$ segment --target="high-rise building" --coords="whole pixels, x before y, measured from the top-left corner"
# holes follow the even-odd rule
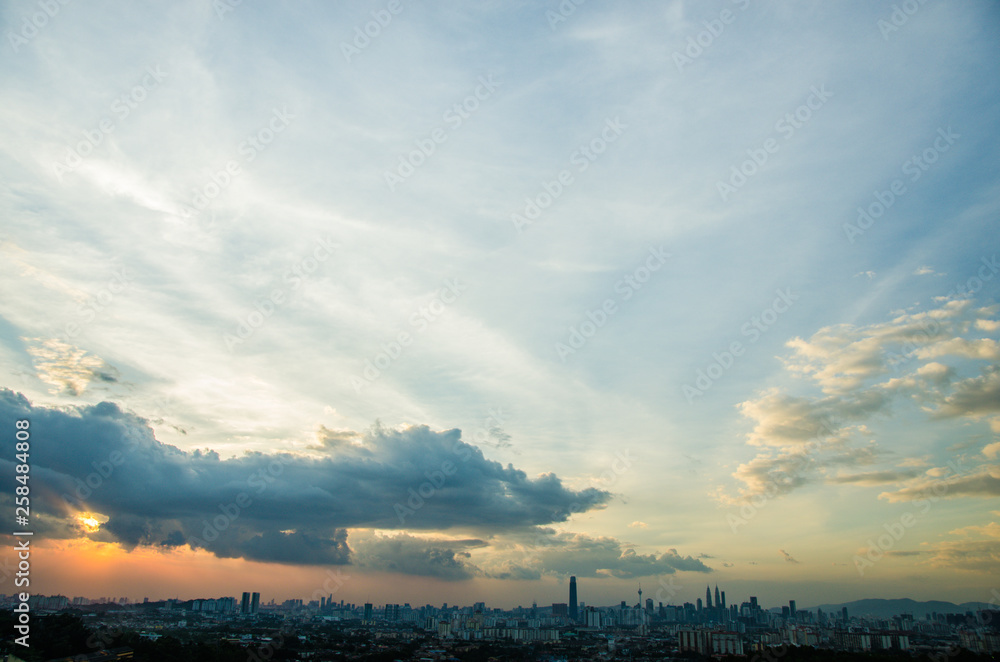
[[[789,607],[790,617],[794,619],[795,617],[796,619],[796,605],[795,600],[790,600],[789,603]]]
[[[365,603],[364,607],[364,611],[363,620],[366,624],[372,622],[373,618],[373,607],[372,603]]]
[[[712,609],[712,604],[711,589],[707,584],[706,588],[706,592],[705,609]]]
[[[241,601],[241,605],[240,614],[250,614],[250,592],[243,592]]]
[[[577,584],[575,575],[570,577],[569,591],[568,614],[570,619],[574,621],[578,621],[578,605]]]
[[[253,592],[251,595],[250,614],[257,614],[258,612],[260,600],[260,592]]]
[[[720,592],[718,586],[719,585],[716,585],[715,590],[715,603],[714,603],[716,608],[723,606],[721,602],[720,596]]]
[[[723,608],[726,608],[726,598],[725,591],[722,591],[721,594],[721,605],[719,605]]]

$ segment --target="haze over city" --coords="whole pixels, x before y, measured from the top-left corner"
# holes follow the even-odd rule
[[[184,600],[259,593],[264,602],[310,597],[336,575],[338,602],[520,606],[566,602],[570,575],[587,605],[614,605],[643,596],[678,605],[723,585],[733,606],[756,596],[765,607],[886,598],[990,603],[1000,567],[1000,333],[998,241],[1000,146],[1000,8],[993,2],[658,2],[347,3],[198,1],[130,4],[15,1],[2,5],[0,183],[0,430],[13,450],[17,420],[30,421],[31,593]],[[0,461],[0,501],[14,513],[17,462],[11,449]]]

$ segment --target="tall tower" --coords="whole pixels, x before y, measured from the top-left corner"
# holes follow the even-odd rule
[[[569,592],[569,605],[568,614],[570,619],[574,621],[578,621],[578,607],[577,584],[575,575],[570,577]]]
[[[705,609],[712,609],[712,602],[711,589],[707,584],[706,589],[706,596]]]
[[[641,582],[640,581],[638,588],[639,606],[641,609],[642,605],[642,595]]]

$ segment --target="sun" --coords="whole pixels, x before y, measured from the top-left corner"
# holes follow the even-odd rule
[[[82,513],[77,516],[77,522],[86,533],[90,533],[98,531],[101,524],[100,520],[96,519],[91,513]]]

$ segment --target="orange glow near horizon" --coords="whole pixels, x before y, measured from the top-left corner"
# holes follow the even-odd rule
[[[137,547],[129,550],[116,543],[96,542],[86,538],[40,542],[32,557],[34,564],[31,580],[31,591],[38,594],[94,597],[123,595],[134,601],[157,600],[175,597],[186,599],[201,597],[239,596],[244,590],[259,591],[265,598],[280,601],[292,597],[306,597],[322,586],[324,595],[345,592],[333,590],[336,582],[327,582],[327,568],[293,566],[219,557],[203,550],[193,550],[188,547],[170,548]],[[351,569],[340,569],[343,574],[356,575]],[[341,594],[342,599],[353,599]]]

